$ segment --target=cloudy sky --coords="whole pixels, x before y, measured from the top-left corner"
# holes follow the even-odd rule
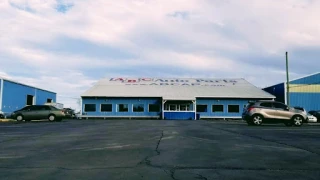
[[[314,73],[319,71],[320,47],[320,1],[311,0],[177,0],[0,0],[0,76],[5,77],[42,88],[58,92],[58,101],[63,103],[67,106],[78,108],[77,101],[81,94],[89,88],[98,80],[104,77],[176,77],[245,78],[250,82],[259,87],[265,87],[285,80],[285,52],[289,51],[290,69],[290,79]]]

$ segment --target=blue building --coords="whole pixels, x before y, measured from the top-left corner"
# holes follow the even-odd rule
[[[244,79],[206,79],[200,78],[196,79],[180,78],[112,78],[107,78],[101,80],[81,96],[82,102],[82,117],[87,118],[136,118],[175,119],[181,119],[188,120],[212,118],[241,118],[241,114],[244,106],[251,100],[271,100],[276,97],[252,85]]]
[[[320,110],[320,73],[317,73],[310,75],[290,81],[289,84],[289,105],[293,107],[296,106],[304,107],[307,111],[316,110]],[[288,104],[286,95],[287,93],[287,86],[285,82],[283,82],[263,89],[266,91],[276,96],[276,100],[284,103]]]
[[[42,105],[48,102],[55,102],[56,100],[56,93],[45,90],[17,82],[4,78],[0,78],[0,111],[1,111],[8,115],[9,114],[16,110],[20,109],[26,106],[27,105]]]

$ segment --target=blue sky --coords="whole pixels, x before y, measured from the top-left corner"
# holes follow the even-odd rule
[[[271,0],[240,0],[236,1],[202,0],[99,0],[92,1],[85,0],[10,0],[0,2],[0,75],[5,77],[53,91],[58,92],[58,101],[74,108],[78,108],[78,99],[83,92],[89,88],[98,80],[105,77],[176,77],[237,78],[245,78],[258,87],[265,87],[285,80],[285,52],[289,51],[290,69],[290,78],[295,78],[319,72],[320,42],[320,27],[318,21],[320,14],[320,1],[304,0],[285,0],[281,1]]]

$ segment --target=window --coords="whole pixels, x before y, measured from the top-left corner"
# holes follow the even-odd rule
[[[278,109],[287,109],[287,106],[285,104],[279,103],[274,103],[274,107]]]
[[[172,104],[170,105],[169,106],[169,110],[172,111],[177,111],[177,105],[173,104]]]
[[[238,105],[228,105],[228,113],[239,113],[240,111],[240,106]]]
[[[144,112],[144,104],[134,104],[133,107],[133,112]]]
[[[101,112],[112,112],[112,104],[101,104]]]
[[[51,110],[49,106],[39,106],[39,110],[45,111],[46,110]]]
[[[128,112],[128,104],[118,104],[118,112]]]
[[[36,111],[41,110],[41,107],[40,106],[36,106],[32,105],[34,106],[30,106],[30,111]]]
[[[207,112],[207,105],[197,105],[197,112]]]
[[[62,110],[60,109],[59,109],[53,106],[48,106],[50,110]]]
[[[85,104],[84,109],[85,112],[95,112],[96,110],[96,105],[94,104]]]
[[[26,105],[33,105],[34,96],[30,95],[27,95],[27,101]]]
[[[222,105],[212,105],[212,112],[224,112],[224,106]]]
[[[264,107],[268,107],[271,108],[272,107],[272,103],[261,103],[260,106]]]
[[[52,103],[52,99],[47,99],[47,103]]]
[[[187,110],[187,105],[180,105],[180,111],[187,111],[188,109]]]
[[[156,104],[149,104],[149,112],[160,112],[160,105]]]
[[[31,108],[31,106],[27,106],[21,109],[19,110],[22,111],[29,111]]]

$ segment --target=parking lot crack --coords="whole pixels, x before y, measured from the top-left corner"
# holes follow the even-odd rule
[[[164,135],[164,131],[162,131],[161,136],[157,144],[156,148],[155,152],[156,151],[159,156],[160,154],[159,147],[161,142]]]
[[[208,180],[209,179],[200,174],[197,174],[198,178],[197,176],[196,179],[204,180]]]
[[[175,180],[179,180],[175,178],[175,175],[176,169],[174,168],[170,170],[170,174],[172,179]]]
[[[136,167],[101,167],[85,168],[73,168],[57,167],[25,167],[21,166],[23,167],[0,167],[0,169],[8,169],[12,170],[17,169],[56,169],[68,171],[80,171],[84,170],[88,171],[93,170],[98,170],[115,169],[132,169]]]

